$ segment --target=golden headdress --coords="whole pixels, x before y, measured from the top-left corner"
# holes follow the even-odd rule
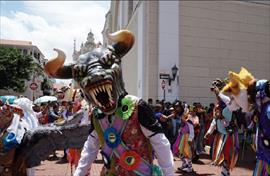
[[[229,81],[222,90],[222,92],[231,93],[229,94],[238,95],[240,91],[240,90],[247,89],[250,84],[255,80],[254,76],[246,69],[243,67],[241,67],[241,69],[239,73],[238,74],[234,72],[230,71],[229,71],[228,75]]]

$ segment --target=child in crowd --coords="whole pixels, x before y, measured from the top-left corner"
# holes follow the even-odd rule
[[[188,173],[193,172],[192,163],[192,153],[194,134],[194,130],[193,123],[190,117],[188,108],[187,110],[186,108],[185,111],[181,119],[181,124],[179,134],[173,146],[173,151],[174,155],[178,156],[181,158],[182,162],[182,166],[179,168],[178,169]]]

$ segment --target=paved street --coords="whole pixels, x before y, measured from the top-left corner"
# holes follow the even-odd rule
[[[211,166],[209,165],[210,161],[208,156],[207,155],[203,155],[199,161],[193,164],[194,169],[195,173],[189,174],[177,171],[177,167],[181,166],[181,161],[177,158],[176,157],[175,166],[176,176],[209,176],[220,175],[220,169],[219,167]],[[65,163],[66,164],[62,164],[58,162],[60,161],[49,161],[47,160],[42,162],[40,166],[36,168],[36,175],[39,176],[71,176],[71,169],[69,165]],[[252,175],[252,170],[255,166],[254,157],[255,159],[254,152],[246,151],[246,154],[242,161],[241,156],[240,157],[237,166],[231,173],[232,176],[248,176]],[[98,157],[96,161],[92,166],[91,172],[91,176],[98,176],[102,166],[102,162],[101,157],[99,154]],[[58,157],[62,157],[63,153],[62,151],[57,151],[57,152]]]

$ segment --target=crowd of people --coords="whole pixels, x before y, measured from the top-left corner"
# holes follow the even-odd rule
[[[42,126],[46,127],[59,126],[64,125],[68,121],[74,119],[74,115],[79,111],[83,112],[81,116],[74,122],[80,125],[86,124],[87,125],[90,123],[89,118],[90,109],[88,104],[83,100],[81,95],[79,91],[74,90],[69,92],[63,92],[66,93],[72,93],[77,92],[77,96],[74,96],[73,99],[69,98],[60,99],[58,95],[55,95],[55,100],[57,96],[59,98],[55,101],[46,100],[41,103],[35,103],[29,99],[23,96],[15,97],[17,96],[3,96],[2,95],[3,99],[0,98],[0,123],[1,141],[0,152],[6,153],[18,147],[27,129],[28,130],[34,130]],[[69,149],[67,148],[63,150],[63,157],[59,158],[54,150],[52,154],[48,153],[47,160],[59,160],[58,163],[70,163],[71,165],[76,167],[78,163],[80,152],[80,150],[74,149]],[[34,169],[31,168],[27,170],[28,175],[34,175]],[[5,137],[11,135],[12,133],[15,138],[13,142]],[[2,158],[0,158],[0,164],[2,164]],[[7,98],[4,97],[12,97],[12,100]],[[72,97],[71,95],[66,97]],[[18,123],[15,121],[18,120]]]
[[[214,146],[215,130],[216,124],[212,122],[219,116],[218,107],[213,103],[209,104],[209,106],[204,106],[199,102],[195,102],[192,104],[188,104],[179,100],[175,100],[174,102],[168,102],[157,100],[153,101],[150,97],[148,100],[148,104],[151,108],[155,117],[161,125],[164,133],[171,145],[171,149],[175,157],[179,157],[182,161],[182,165],[178,169],[187,172],[193,172],[192,163],[198,160],[201,154],[206,154],[205,148],[208,147],[213,151]],[[32,109],[35,115],[37,121],[36,124],[40,125],[61,124],[61,122],[65,121],[84,106],[85,106],[86,102],[81,100],[72,101],[60,100],[52,102],[47,102],[39,104],[34,104]],[[233,112],[233,118],[232,120],[235,124],[235,128],[239,133],[239,137],[243,137],[245,132],[249,131],[248,135],[252,137],[253,133],[250,133],[252,130],[249,119],[250,113],[242,113],[241,109]],[[63,156],[59,161],[64,163],[68,162],[67,151],[66,148],[63,152]],[[48,157],[49,160],[58,160],[55,151],[52,156]],[[89,115],[91,114],[91,109],[88,108],[86,122],[90,123]],[[74,162],[75,167],[78,163],[79,158],[78,153]],[[189,145],[190,149],[186,149],[185,143]],[[224,129],[225,135],[229,129]],[[2,108],[4,105],[2,102],[1,104]],[[187,136],[184,140],[183,136]]]
[[[193,172],[192,163],[199,159],[200,155],[204,153],[207,144],[211,149],[210,153],[212,164],[221,166],[221,176],[229,176],[237,161],[240,148],[239,139],[241,131],[250,132],[250,136],[255,137],[253,143],[255,147],[257,163],[254,170],[254,176],[265,176],[269,175],[270,152],[269,151],[270,141],[269,137],[270,133],[270,83],[266,80],[258,80],[242,66],[240,73],[230,72],[226,80],[216,79],[212,84],[211,90],[216,97],[216,102],[204,108],[198,101],[191,104],[177,100],[170,102],[156,100],[154,104],[152,99],[148,99],[148,103],[138,97],[129,94],[125,91],[121,68],[121,59],[133,46],[135,37],[129,30],[121,30],[107,36],[115,43],[106,49],[97,49],[83,56],[78,64],[65,66],[61,65],[65,59],[65,55],[63,51],[56,49],[58,56],[48,61],[43,68],[47,74],[55,78],[65,79],[72,78],[80,85],[82,96],[87,102],[88,108],[84,109],[84,116],[78,123],[91,122],[91,127],[87,134],[77,167],[74,174],[76,176],[88,175],[92,164],[95,160],[99,151],[103,157],[104,165],[100,175],[163,175],[170,176],[174,175],[174,160],[173,155],[182,159],[182,165],[177,168],[188,173]],[[40,125],[61,124],[72,116],[83,107],[83,100],[75,101],[75,93],[70,101],[61,100],[42,104],[35,104],[26,98],[20,98],[14,101],[15,107],[2,103],[0,111],[1,138],[2,142],[0,150],[4,152],[13,147],[17,147],[24,136],[26,130],[36,128]],[[155,157],[157,158],[158,166],[152,162]],[[5,166],[4,172],[9,171],[5,163],[0,163]],[[28,174],[32,169],[28,168]]]
[[[217,140],[222,138],[219,134],[229,135],[234,134],[241,144],[244,142],[250,146],[254,146],[254,142],[255,130],[250,117],[252,113],[243,113],[241,108],[233,111],[222,111],[224,107],[221,110],[220,103],[224,104],[218,96],[219,92],[217,87],[213,91],[217,97],[218,103],[210,103],[209,106],[204,106],[199,102],[195,102],[192,104],[188,104],[179,100],[175,100],[174,102],[168,102],[157,100],[154,102],[152,98],[148,98],[148,102],[154,113],[156,118],[162,126],[163,129],[166,136],[170,142],[172,151],[175,157],[179,157],[182,161],[182,166],[178,167],[178,169],[186,172],[193,172],[192,162],[196,162],[201,154],[207,154],[206,149],[210,150],[210,156],[213,160],[212,165],[222,165],[219,163],[225,163],[226,161],[219,160],[216,155],[224,152],[224,149],[217,149]],[[238,155],[240,148],[239,142],[235,147],[234,162],[235,163],[230,166],[225,165],[222,169],[222,174],[229,175],[231,170],[237,161]],[[226,145],[226,139],[222,142]],[[229,114],[228,120],[226,119],[228,115]],[[240,150],[247,150],[243,148]]]
[[[215,129],[213,129],[212,121],[218,116],[217,108],[214,103],[209,104],[209,106],[204,106],[199,102],[195,102],[192,104],[188,104],[179,100],[175,100],[174,102],[168,102],[157,100],[153,101],[150,97],[148,100],[148,104],[151,108],[155,117],[161,125],[164,133],[171,145],[171,149],[175,157],[179,157],[182,161],[182,166],[177,169],[187,172],[193,172],[192,163],[198,160],[201,154],[206,154],[205,147],[208,146],[213,146],[215,136],[211,135]],[[83,103],[85,106],[85,102],[80,100],[81,101],[66,101],[64,100],[51,102],[47,102],[39,104],[33,104],[33,111],[38,125],[61,124],[61,122],[65,121],[81,108]],[[249,116],[249,113],[245,114],[239,110],[232,113],[239,118],[234,119],[241,135],[247,129],[250,122],[247,122],[245,116]],[[66,148],[63,152],[64,154],[60,161],[64,163],[68,162],[67,151]],[[182,140],[183,136],[186,136],[186,144],[190,145],[190,149],[187,150]],[[48,157],[48,159],[53,160],[59,159],[54,151],[52,156]],[[86,117],[87,118],[86,122],[90,122],[89,115],[92,111],[88,109]],[[79,157],[77,157],[76,161],[72,163],[78,164]],[[5,106],[2,102],[1,107]]]

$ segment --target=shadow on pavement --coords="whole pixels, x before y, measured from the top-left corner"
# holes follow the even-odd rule
[[[256,156],[255,152],[250,149],[246,149],[244,153],[244,157],[242,157],[242,152],[240,149],[238,159],[236,166],[237,167],[245,168],[251,170],[253,170],[255,168],[256,160]]]
[[[199,159],[200,160],[198,160],[192,163],[200,165],[205,165],[205,163]],[[200,156],[200,158],[201,158],[201,157]]]
[[[175,172],[178,176],[211,176],[216,175],[212,173],[206,174],[197,174],[196,172],[188,173],[183,171],[179,171],[179,170]]]

